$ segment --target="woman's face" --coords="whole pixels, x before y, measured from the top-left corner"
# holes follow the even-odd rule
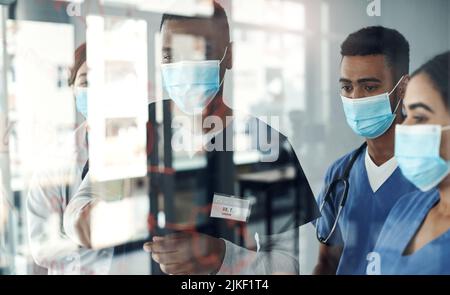
[[[87,98],[87,89],[88,85],[87,76],[87,66],[85,61],[78,70],[75,79],[73,86],[73,94],[74,94],[77,111],[84,117],[82,118],[87,118],[88,113]]]
[[[88,70],[86,62],[85,61],[79,69],[76,76],[75,81],[73,86],[75,89],[80,87],[84,87],[84,88],[88,86],[87,77],[87,70]]]
[[[450,126],[450,112],[448,107],[444,103],[444,99],[434,85],[426,73],[421,73],[411,79],[406,90],[404,101],[404,106],[407,116],[404,125],[412,125],[427,124],[440,125],[444,127]],[[440,151],[441,157],[450,162],[450,131],[443,131],[442,134]]]

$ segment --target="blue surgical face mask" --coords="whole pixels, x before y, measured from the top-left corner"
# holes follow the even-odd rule
[[[220,81],[220,65],[226,55],[228,48],[226,49],[222,60],[192,61],[185,61],[174,63],[161,65],[164,89],[165,88],[169,96],[177,105],[182,111],[188,114],[193,115],[201,113],[208,104],[212,101],[219,91],[223,81]]]
[[[78,112],[85,118],[87,118],[88,114],[88,107],[87,92],[87,88],[85,87],[77,87],[75,91],[76,107]]]
[[[395,153],[395,157],[404,176],[422,191],[427,191],[437,186],[450,172],[450,161],[443,159],[440,155],[441,135],[443,131],[450,131],[450,126],[442,128],[440,125],[414,125],[410,126],[402,125],[396,125]]]
[[[401,100],[400,98],[394,111],[392,112],[389,96],[392,94],[403,79],[403,76],[394,88],[390,93],[385,93],[380,95],[356,99],[352,99],[342,96],[341,97],[347,122],[355,133],[363,137],[370,139],[376,138],[384,134],[391,126],[395,119],[397,110],[400,104]]]

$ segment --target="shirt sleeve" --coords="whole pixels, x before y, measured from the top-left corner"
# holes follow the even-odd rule
[[[64,265],[66,260],[78,256],[78,245],[74,243],[70,240],[62,229],[62,208],[63,196],[62,187],[55,184],[53,179],[48,175],[41,173],[36,173],[33,177],[31,181],[26,203],[26,209],[28,228],[28,237],[31,254],[36,264],[46,268],[54,267],[60,265]]]
[[[292,230],[284,233],[270,236],[273,243],[268,248],[267,245],[262,245],[262,251],[255,251],[244,248],[225,240],[226,249],[224,259],[222,265],[217,274],[220,275],[261,275],[284,274],[299,274],[299,261],[295,252],[289,247],[290,243],[286,243],[286,239],[291,240],[292,236],[297,229]]]
[[[64,211],[63,218],[63,223],[64,229],[68,237],[73,241],[79,245],[82,245],[76,230],[76,224],[80,217],[81,219],[81,213],[84,207],[100,200],[100,195],[90,181],[88,175],[87,175],[81,184],[78,190],[71,199]]]

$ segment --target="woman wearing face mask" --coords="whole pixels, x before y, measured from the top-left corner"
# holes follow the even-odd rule
[[[407,179],[420,189],[401,198],[389,214],[374,250],[368,257],[371,257],[367,270],[367,274],[450,274],[450,189],[450,95],[449,91],[450,51],[437,56],[422,66],[413,74],[406,91],[404,102],[407,117],[403,125],[398,125],[396,131],[395,156],[399,164],[400,169]]]
[[[86,121],[87,115],[87,81],[86,44],[82,44],[75,52],[75,63],[69,79],[69,84],[73,90],[77,110],[82,122],[68,140],[64,146],[57,147],[57,152],[53,153],[47,158],[41,161],[31,183],[27,201],[27,211],[30,247],[33,258],[38,265],[48,269],[48,274],[105,274],[109,272],[113,249],[107,249],[100,251],[96,251],[82,247],[70,240],[63,228],[63,213],[69,202],[79,188],[88,171],[87,126]],[[58,163],[61,170],[49,169],[49,163]]]

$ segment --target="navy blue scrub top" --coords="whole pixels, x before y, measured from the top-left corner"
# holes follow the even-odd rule
[[[367,265],[367,254],[373,250],[380,232],[388,214],[395,204],[403,195],[416,190],[415,186],[410,183],[402,174],[398,167],[376,192],[373,192],[368,179],[365,163],[366,148],[357,158],[351,170],[349,177],[349,190],[347,200],[340,217],[335,231],[329,240],[329,244],[344,247],[336,274],[365,274]],[[319,233],[324,238],[329,232],[329,226],[336,219],[336,214],[343,188],[338,187],[332,197],[332,206],[325,206],[321,217],[315,222]],[[325,186],[318,198],[318,204],[321,204],[327,187],[336,177],[340,177],[343,173],[354,152],[354,151],[338,159],[328,170],[325,177]]]
[[[420,275],[450,275],[450,229],[411,254],[404,255],[405,250],[420,228],[423,222],[430,211],[439,201],[439,193],[436,189],[428,192],[417,191],[403,197],[391,211],[381,232],[378,241],[374,250],[379,256],[380,274],[387,274]]]

